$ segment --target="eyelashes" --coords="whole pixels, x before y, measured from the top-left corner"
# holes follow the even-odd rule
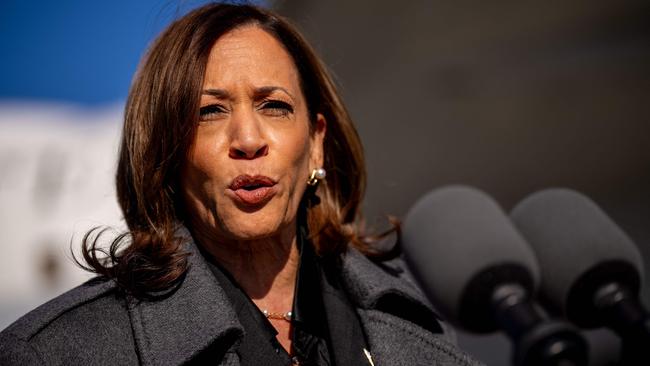
[[[204,121],[212,119],[226,112],[225,108],[217,104],[211,104],[213,105],[208,105],[200,108],[199,113],[200,118],[199,119],[200,121]]]
[[[289,115],[294,113],[294,109],[292,105],[286,102],[279,100],[265,100],[256,108],[265,115],[273,117],[288,117]],[[199,121],[205,121],[222,118],[230,111],[222,105],[218,104],[212,104],[201,107],[199,110]]]
[[[282,101],[276,100],[270,100],[262,103],[260,109],[267,111],[270,115],[277,116],[285,116],[285,117],[294,112],[293,107],[288,103]]]

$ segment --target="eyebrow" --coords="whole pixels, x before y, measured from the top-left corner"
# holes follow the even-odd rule
[[[256,93],[257,95],[266,96],[270,95],[273,92],[277,90],[281,91],[287,94],[290,98],[295,100],[294,96],[286,89],[282,87],[278,86],[264,86],[256,89]]]
[[[202,91],[202,95],[208,95],[223,99],[228,98],[229,94],[226,90],[222,89],[205,89]]]
[[[287,94],[291,99],[295,100],[294,96],[286,89],[282,87],[278,86],[261,86],[263,87],[256,88],[254,92],[256,98],[265,97],[269,95],[273,92],[278,90],[283,92]],[[221,89],[214,89],[204,89],[201,95],[208,95],[223,99],[228,99],[230,95],[227,90]]]

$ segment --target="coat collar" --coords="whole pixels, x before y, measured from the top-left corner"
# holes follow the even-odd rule
[[[344,284],[348,293],[351,297],[354,303],[364,309],[373,309],[377,307],[382,299],[388,296],[394,296],[403,299],[416,306],[430,308],[429,303],[415,285],[412,284],[403,277],[390,275],[386,271],[355,249],[350,248],[343,257],[342,274]],[[396,272],[404,273],[404,269],[399,265],[395,268],[388,263],[387,267]]]
[[[191,237],[186,246],[188,254],[188,269],[182,282],[170,296],[158,301],[129,301],[129,312],[140,359],[143,365],[184,364],[216,341],[231,346],[235,345],[243,334],[243,328],[239,322],[226,294],[221,288]]]
[[[164,299],[153,301],[128,299],[128,308],[140,360],[143,365],[178,364],[186,363],[213,343],[218,342],[227,350],[237,345],[243,334],[243,328],[226,294],[222,289],[196,245],[187,231],[183,229],[183,234],[187,241],[186,250],[189,254],[186,276],[176,290]],[[382,299],[388,296],[401,299],[404,303],[429,312],[435,316],[428,303],[416,287],[401,279],[388,274],[355,249],[350,249],[343,257],[342,266],[342,279],[343,285],[353,304],[363,309],[373,309],[378,307]]]

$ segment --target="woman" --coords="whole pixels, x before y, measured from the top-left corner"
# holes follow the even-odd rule
[[[160,364],[207,363],[223,365],[335,365],[475,364],[471,359],[449,343],[438,320],[416,288],[399,278],[400,269],[383,263],[383,270],[360,253],[373,253],[356,228],[365,177],[361,145],[354,127],[322,64],[299,34],[283,20],[269,12],[250,6],[212,4],[199,8],[172,24],[153,45],[135,78],[127,103],[117,178],[118,198],[130,231],[114,240],[106,257],[97,244],[100,235],[88,234],[83,244],[86,267],[100,276],[31,312],[2,332],[0,350],[2,364]]]

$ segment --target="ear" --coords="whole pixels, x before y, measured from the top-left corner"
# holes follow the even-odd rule
[[[310,163],[310,169],[314,169],[318,168],[323,167],[324,163],[324,141],[327,127],[327,123],[325,118],[322,114],[318,113],[316,117],[316,122],[312,133],[311,140]]]

